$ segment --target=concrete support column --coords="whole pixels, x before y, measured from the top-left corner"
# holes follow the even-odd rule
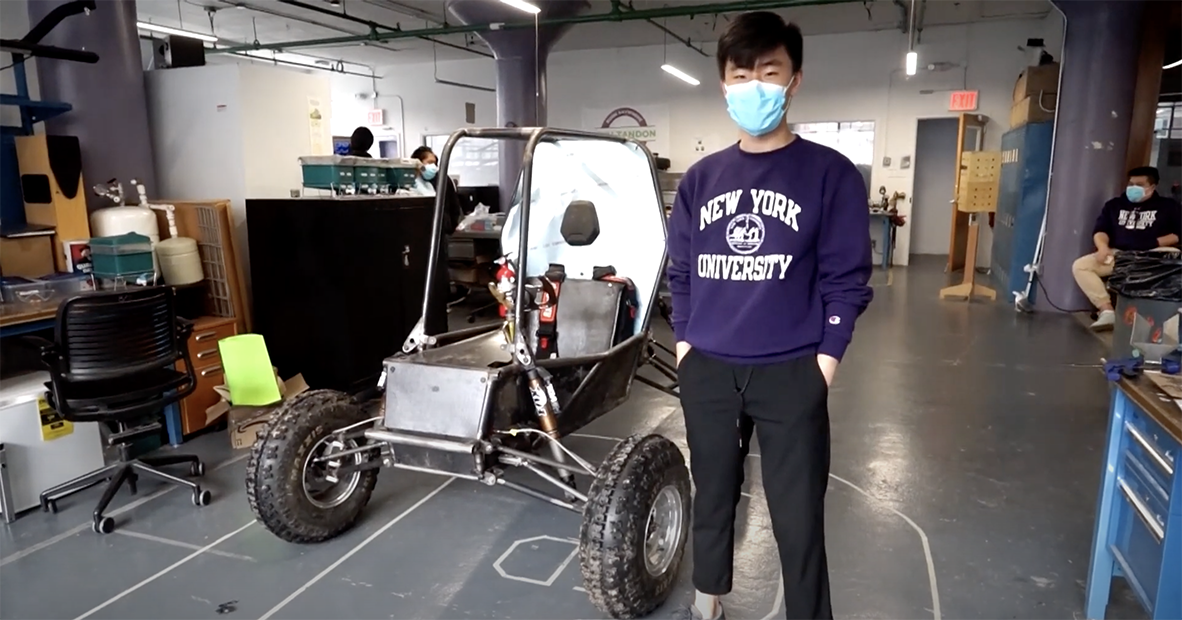
[[[1055,0],[1054,4],[1064,15],[1066,24],[1047,215],[1047,227],[1042,258],[1042,279],[1047,295],[1037,297],[1039,308],[1050,309],[1047,300],[1060,308],[1073,309],[1089,307],[1088,301],[1075,285],[1071,270],[1072,261],[1093,249],[1091,237],[1094,222],[1103,204],[1122,190],[1134,97],[1144,4],[1144,0]]]
[[[87,16],[79,15],[65,19],[42,40],[42,44],[92,51],[101,56],[97,65],[39,58],[36,62],[41,99],[71,103],[73,111],[45,122],[47,134],[77,136],[80,142],[84,183],[89,187],[116,177],[125,184],[125,192],[135,200],[135,190],[128,184],[132,177],[146,184],[151,196],[157,196],[140,46],[136,24],[135,0],[104,0],[97,3],[97,9]],[[29,0],[29,19],[32,26],[65,0]],[[87,188],[88,205],[91,209],[110,205],[108,200],[97,197]]]
[[[535,127],[546,125],[546,61],[553,44],[568,30],[570,26],[543,26],[537,29],[515,29],[485,32],[478,34],[494,52],[497,74],[497,105],[499,126]],[[495,0],[448,0],[447,11],[461,23],[522,23],[532,18],[525,13]],[[524,143],[502,142],[499,151],[500,192],[503,211],[508,209],[520,174]],[[577,15],[590,5],[582,0],[534,1],[542,9],[537,19],[542,20]]]

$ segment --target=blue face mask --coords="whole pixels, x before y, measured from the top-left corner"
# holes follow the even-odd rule
[[[787,91],[792,82],[786,87],[756,80],[726,86],[726,99],[730,116],[743,132],[755,137],[765,135],[778,127],[784,118],[787,107]]]
[[[429,181],[433,180],[438,172],[438,168],[437,164],[427,164],[422,167],[422,176],[424,180]]]
[[[1135,203],[1143,200],[1145,196],[1145,189],[1139,186],[1133,185],[1126,186],[1125,194],[1128,200]]]

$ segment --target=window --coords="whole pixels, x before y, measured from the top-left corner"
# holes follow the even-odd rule
[[[1176,199],[1182,198],[1182,103],[1160,102],[1155,119],[1153,143],[1148,164],[1158,168],[1161,179],[1158,185],[1158,194],[1170,196]]]
[[[823,122],[794,124],[791,129],[799,135],[811,141],[833,148],[847,157],[855,164],[872,165],[874,148],[874,121],[850,121],[848,122]]]
[[[492,140],[472,138],[466,138],[458,141],[452,153],[452,160],[449,164],[449,175],[460,178],[461,184],[466,187],[493,186],[499,184],[499,142]],[[450,134],[424,135],[424,141],[439,157],[442,153]]]

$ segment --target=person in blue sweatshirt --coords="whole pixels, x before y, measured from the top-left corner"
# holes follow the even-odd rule
[[[1105,203],[1094,225],[1092,238],[1096,251],[1076,260],[1072,267],[1074,279],[1081,290],[1096,308],[1099,315],[1089,328],[1096,331],[1112,330],[1115,324],[1115,312],[1104,279],[1113,274],[1116,253],[1124,251],[1176,251],[1182,234],[1182,206],[1177,201],[1156,192],[1160,177],[1157,168],[1144,166],[1129,170],[1127,185],[1123,194]]]
[[[711,619],[724,617],[719,597],[731,592],[736,508],[752,431],[759,439],[763,482],[782,569],[786,618],[832,618],[824,537],[824,503],[831,460],[827,392],[852,337],[855,322],[873,298],[868,282],[872,269],[867,188],[858,168],[838,152],[794,135],[785,120],[792,99],[801,87],[802,35],[798,27],[767,11],[738,15],[718,42],[717,60],[728,112],[740,131],[738,143],[702,159],[684,174],[669,221],[669,277],[680,389],[695,488],[692,528],[694,603],[676,613],[681,618]]]

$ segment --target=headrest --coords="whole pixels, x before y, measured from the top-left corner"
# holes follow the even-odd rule
[[[565,241],[571,246],[586,246],[592,244],[600,234],[600,228],[595,205],[591,201],[577,200],[571,202],[565,211],[560,230]]]

